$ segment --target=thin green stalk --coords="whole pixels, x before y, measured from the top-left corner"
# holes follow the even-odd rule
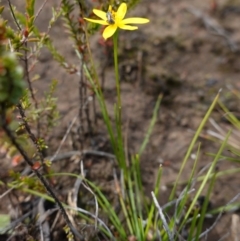
[[[233,169],[223,170],[225,171],[220,171],[216,174],[216,178],[220,178],[220,177],[228,175],[232,175],[240,172],[240,168],[231,168]],[[206,175],[202,175],[202,176],[197,177],[195,181],[198,182],[202,181],[204,180]],[[184,182],[179,182],[178,185],[184,185],[189,182],[187,181],[182,181]],[[213,176],[214,175],[213,173],[211,174],[210,175],[208,179],[210,180]]]
[[[120,86],[119,74],[118,65],[118,31],[116,31],[116,32],[113,36],[114,55],[114,59],[115,75],[116,84],[117,96],[117,105],[119,113],[119,118],[121,121],[121,103]]]
[[[189,198],[189,192],[191,189],[192,188],[194,175],[197,167],[197,163],[199,158],[200,149],[201,145],[199,142],[196,158],[193,165],[192,170],[190,174],[190,177],[188,178],[187,185],[184,189],[182,194],[180,196],[180,200],[176,203],[175,207],[175,211],[174,215],[171,219],[169,223],[169,226],[171,230],[175,230],[176,228],[176,226],[177,220],[181,220],[183,216],[185,207],[186,207],[186,204]],[[167,235],[165,232],[164,237],[166,239],[167,239]]]
[[[140,167],[140,159],[138,154],[136,154],[136,155],[132,157],[132,162],[133,164],[132,171],[134,175],[134,179],[136,183],[137,191],[138,189],[139,196],[141,196],[141,201],[139,200],[137,201],[140,201],[139,204],[141,207],[142,210],[144,208],[147,212],[147,207],[144,193],[142,179]],[[141,219],[141,216],[140,217]]]
[[[127,224],[127,226],[129,230],[130,234],[134,234],[133,227],[134,229],[134,227],[131,221],[131,216],[129,216],[125,202],[123,199],[123,198],[121,194],[117,194],[119,195],[120,206],[121,205],[123,213],[125,217]]]
[[[189,196],[188,194],[191,188],[192,188],[194,175],[197,167],[197,163],[199,159],[200,150],[201,146],[201,143],[199,143],[197,152],[196,159],[195,159],[193,167],[189,178],[188,181],[183,197],[177,206],[176,209],[174,217],[171,221],[170,227],[171,227],[173,231],[176,224],[176,220],[179,220],[181,217],[184,211],[184,206],[185,208],[188,198],[189,200]]]
[[[114,109],[115,115],[115,119],[117,135],[116,146],[116,152],[115,154],[119,164],[120,168],[123,169],[124,173],[124,178],[127,179],[128,175],[129,175],[127,167],[127,164],[125,160],[124,143],[123,145],[122,131],[121,122],[120,118],[118,105],[116,104]]]
[[[92,182],[86,179],[85,179],[80,175],[72,173],[53,173],[47,176],[66,176],[79,178],[84,179],[84,180],[94,191],[98,198],[98,201],[100,205],[107,214],[113,225],[117,230],[118,231],[120,236],[124,238],[122,239],[125,240],[127,235],[119,218],[115,211],[113,206],[110,203],[106,197],[101,191],[97,185],[96,185]],[[124,206],[123,211],[126,217],[127,216],[127,212],[125,207]],[[121,204],[124,205],[124,201],[120,199]],[[129,232],[133,233],[131,228]]]
[[[114,59],[115,79],[116,83],[117,101],[115,111],[115,118],[117,133],[117,143],[118,143],[117,147],[118,147],[117,151],[116,156],[120,164],[120,167],[123,168],[125,176],[126,178],[128,174],[125,160],[124,149],[122,134],[122,118],[121,107],[122,109],[121,102],[121,98],[120,81],[119,77],[118,60],[118,29],[113,36],[113,41]]]
[[[229,122],[238,129],[240,129],[240,123],[237,117],[232,113],[231,114],[231,110],[230,112],[229,110],[219,99],[218,103],[224,112],[226,114],[224,115]]]
[[[170,195],[169,200],[173,200],[180,177],[182,174],[184,167],[185,167],[189,157],[197,140],[200,135],[200,134],[208,119],[216,104],[218,100],[220,95],[220,90],[219,92],[212,103],[210,107],[205,115],[196,132],[190,144],[188,149],[181,166],[180,170],[176,179],[176,181]]]
[[[199,211],[200,210],[196,209],[195,208],[193,216],[190,222],[191,224],[189,230],[189,235],[187,240],[189,241],[193,239],[192,238],[194,235],[195,230],[196,232],[196,227],[198,227],[197,224],[197,222],[199,218]]]
[[[131,204],[131,210],[134,221],[134,225],[135,227],[137,240],[144,240],[144,236],[143,225],[142,220],[143,222],[143,212],[144,208],[143,201],[143,197],[144,195],[142,187],[142,182],[140,172],[140,168],[138,155],[132,157],[132,164],[130,174],[132,174],[133,180],[129,178],[129,193]]]
[[[153,219],[155,207],[154,203],[152,203],[150,209],[148,213],[147,222],[144,235],[145,239],[147,238],[148,233],[151,226],[154,226],[153,221],[154,223]],[[160,165],[158,170],[156,182],[154,186],[154,193],[156,197],[158,197],[160,188],[159,190],[162,174],[162,165]]]
[[[212,163],[212,164],[208,170],[208,171],[199,188],[188,210],[180,227],[179,228],[180,231],[187,220],[189,216],[189,215],[193,208],[198,198],[202,192],[202,191],[205,186],[207,181],[213,172],[214,169],[219,159],[219,157],[223,151],[225,147],[229,137],[231,133],[231,131],[229,131],[224,141],[219,149],[219,150],[217,154]]]
[[[106,125],[112,146],[114,150],[115,156],[117,152],[117,144],[115,141],[115,136],[113,132],[113,130],[108,112],[103,94],[101,88],[100,88],[98,83],[94,82],[94,81],[86,65],[84,63],[83,67],[86,75],[92,86],[97,97],[99,101],[100,106],[104,121]]]
[[[160,104],[162,99],[162,95],[159,95],[156,103],[154,108],[153,115],[151,119],[150,124],[147,131],[146,135],[142,144],[139,151],[139,156],[141,156],[147,145],[149,141],[151,135],[153,131],[153,129],[156,123],[158,115],[159,107],[160,109]]]
[[[204,204],[203,202],[201,213],[199,222],[197,226],[197,231],[195,240],[200,240],[200,238],[199,237],[202,231],[203,227],[204,220],[206,215],[207,210],[208,212],[208,208],[211,192],[212,194],[213,189],[216,179],[216,174],[217,174],[215,170],[214,175],[211,181],[208,189],[207,194],[205,197]]]
[[[129,177],[128,180],[128,190],[129,204],[130,204],[129,207],[128,211],[129,217],[132,221],[132,226],[134,233],[135,234],[138,239],[140,236],[138,225],[139,225],[138,220],[138,216],[136,204],[134,196],[133,184],[134,185],[131,179],[131,177]]]

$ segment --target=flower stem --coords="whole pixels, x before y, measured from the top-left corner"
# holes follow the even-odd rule
[[[114,58],[115,74],[116,82],[117,98],[117,106],[119,114],[120,121],[121,119],[121,103],[120,86],[119,74],[118,65],[118,29],[113,36],[114,52]]]
[[[120,165],[120,169],[121,167],[124,171],[124,173],[125,175],[127,170],[126,166],[124,150],[124,147],[122,135],[122,118],[121,107],[122,109],[121,102],[121,96],[120,83],[118,65],[118,32],[117,30],[113,36],[114,52],[114,61],[115,73],[116,85],[117,97],[117,101],[115,111],[115,117],[117,133],[117,137],[116,148],[117,146],[116,153],[117,151],[116,156]]]

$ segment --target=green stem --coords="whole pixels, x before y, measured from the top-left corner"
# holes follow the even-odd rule
[[[115,111],[115,117],[117,133],[117,152],[116,156],[120,165],[121,169],[122,167],[124,171],[124,175],[126,175],[126,165],[124,152],[124,148],[122,134],[122,122],[121,103],[121,96],[120,83],[118,65],[118,29],[113,36],[114,52],[114,61],[115,73],[116,85],[117,97],[117,101]]]
[[[114,58],[115,74],[116,82],[117,98],[117,104],[119,116],[119,120],[121,121],[121,103],[120,86],[119,74],[118,65],[118,29],[113,36],[114,52]]]

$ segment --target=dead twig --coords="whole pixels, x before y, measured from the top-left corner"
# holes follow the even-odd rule
[[[50,228],[49,223],[47,219],[47,217],[57,210],[56,208],[45,211],[44,204],[44,200],[45,199],[41,198],[38,204],[38,212],[39,214],[38,223],[40,231],[41,241],[50,241]]]
[[[17,142],[15,137],[11,130],[10,130],[6,121],[5,110],[4,106],[2,106],[1,110],[1,114],[0,123],[2,128],[5,132],[12,143],[16,148],[22,156],[25,161],[31,168],[32,171],[37,177],[43,185],[49,194],[51,195],[58,206],[67,225],[71,231],[71,232],[77,236],[82,240],[83,240],[83,236],[75,229],[70,221],[68,216],[62,204],[57,197],[48,182],[42,174],[38,170],[34,168],[34,164],[30,158],[28,156],[25,151],[19,143]]]
[[[34,18],[34,22],[35,22],[37,18],[43,9],[45,5],[48,1],[49,0],[45,0],[41,6],[38,10],[38,11],[35,16]]]
[[[16,25],[20,32],[22,30],[17,20],[13,10],[12,5],[10,0],[8,0],[8,2],[11,14],[12,14],[14,21]]]
[[[93,214],[83,209],[78,207],[74,208],[75,207],[68,207],[71,209],[79,212],[90,216],[95,219],[97,219],[97,220],[101,226],[102,225],[105,228],[111,238],[111,240],[117,241],[116,240],[113,235],[109,228],[108,227],[101,219],[97,217]]]
[[[169,227],[169,225],[168,225],[166,220],[162,209],[159,204],[155,195],[153,191],[152,190],[151,194],[155,205],[158,211],[158,212],[163,224],[163,227],[167,234],[169,239],[169,241],[173,241],[174,239],[174,235],[171,231]]]
[[[77,117],[74,117],[67,130],[59,145],[59,146],[55,153],[50,159],[51,162],[54,160],[59,153],[60,149],[61,151],[62,146],[66,140],[66,139],[70,132],[73,126],[77,119]]]

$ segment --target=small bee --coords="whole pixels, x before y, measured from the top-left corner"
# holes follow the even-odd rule
[[[111,8],[110,7],[107,13],[106,12],[107,22],[110,24],[115,24],[114,13],[113,13]]]

